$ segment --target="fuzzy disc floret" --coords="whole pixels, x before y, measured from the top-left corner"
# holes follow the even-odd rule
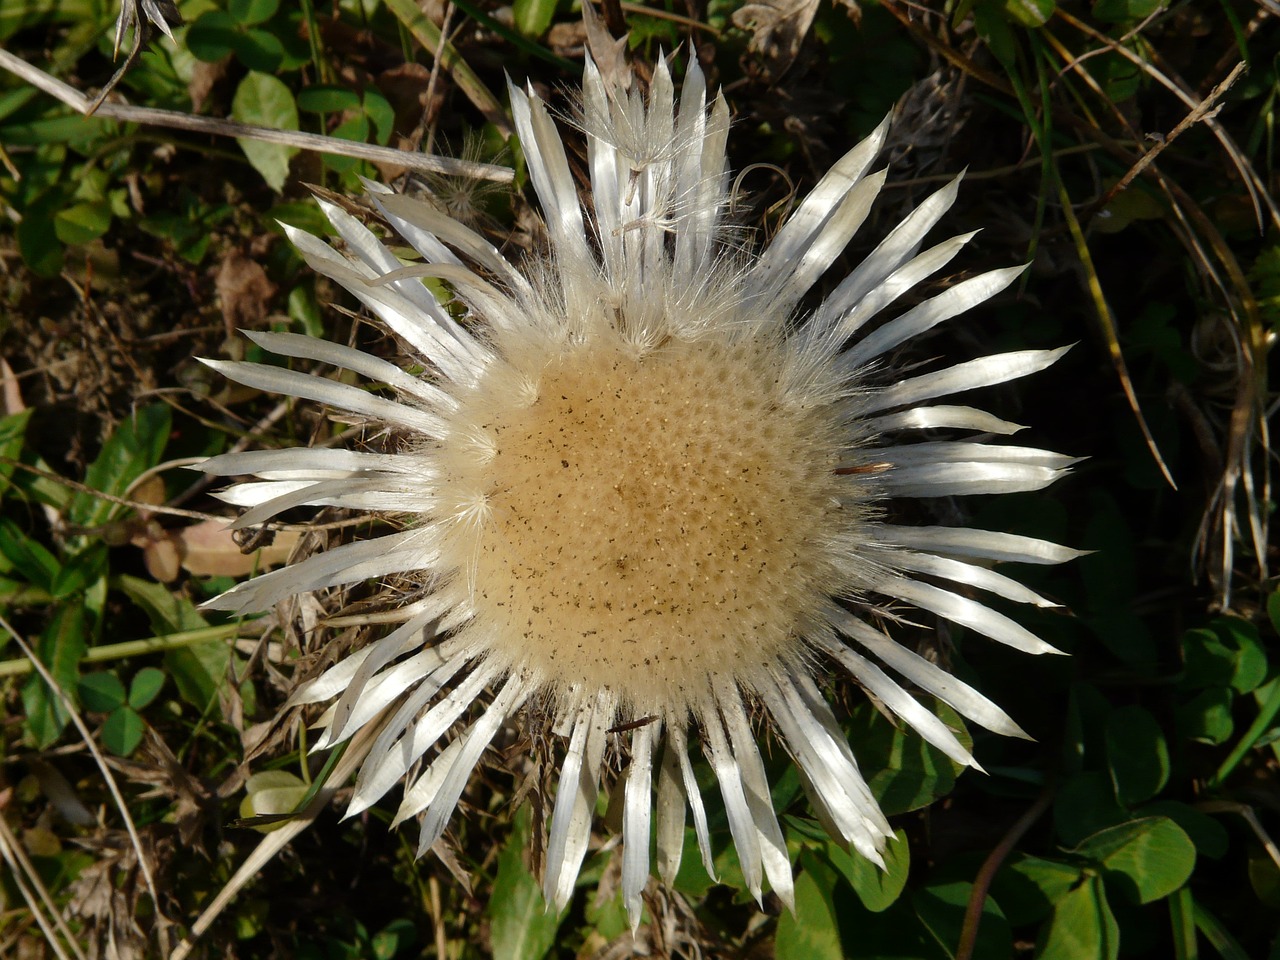
[[[485,502],[485,520],[451,541],[452,561],[471,578],[475,628],[490,638],[489,653],[510,669],[524,669],[554,690],[614,688],[638,714],[686,712],[706,695],[712,674],[724,673],[746,683],[778,658],[797,655],[804,624],[816,617],[836,580],[831,531],[857,521],[839,502],[843,486],[834,471],[847,452],[830,402],[783,379],[789,347],[779,336],[734,337],[723,327],[641,348],[609,329],[576,343],[547,343],[495,367],[459,400],[457,452],[446,439],[439,450],[445,499],[461,503]],[[476,428],[485,435],[484,454],[476,456]]]

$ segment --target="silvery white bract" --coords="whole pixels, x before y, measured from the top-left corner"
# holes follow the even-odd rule
[[[894,525],[884,515],[886,500],[1039,490],[1060,477],[1073,461],[1043,450],[989,441],[1022,429],[971,406],[937,401],[1044,369],[1063,351],[1026,350],[895,375],[888,360],[897,347],[1006,289],[1020,267],[969,278],[885,321],[880,315],[916,284],[947,266],[973,234],[920,247],[954,199],[958,181],[929,196],[809,315],[797,307],[865,219],[886,175],[870,171],[886,137],[887,122],[833,166],[759,255],[743,254],[725,222],[730,185],[724,148],[730,119],[723,96],[708,105],[703,74],[692,64],[678,105],[666,64],[658,63],[648,98],[608,83],[588,60],[579,123],[585,133],[592,199],[581,200],[557,129],[538,96],[511,89],[513,116],[551,243],[544,257],[514,265],[480,235],[425,203],[370,186],[372,203],[423,260],[407,266],[349,213],[322,202],[346,255],[296,229],[289,236],[314,269],[344,286],[404,343],[416,373],[348,347],[294,334],[247,334],[269,352],[355,372],[378,391],[259,363],[208,362],[235,382],[324,404],[391,434],[382,454],[323,448],[226,454],[202,465],[211,475],[254,475],[223,494],[252,526],[299,505],[342,507],[392,518],[394,532],[341,546],[235,587],[211,605],[232,612],[261,611],[292,595],[375,579],[410,585],[411,601],[379,617],[401,625],[296,691],[291,704],[330,702],[318,748],[336,745],[378,718],[377,737],[359,774],[350,813],[361,812],[405,780],[397,821],[421,818],[420,853],[439,839],[487,745],[515,714],[550,716],[566,743],[547,846],[545,895],[558,909],[568,901],[589,843],[606,749],[624,756],[622,888],[633,926],[639,920],[654,828],[659,875],[670,884],[679,867],[687,811],[707,869],[714,876],[705,807],[688,753],[693,732],[714,770],[747,885],[759,899],[764,879],[790,905],[793,876],[750,716],[759,709],[794,759],[816,814],[834,835],[877,864],[891,831],[818,684],[834,664],[954,761],[977,766],[954,732],[902,687],[904,680],[998,734],[1024,735],[996,704],[884,633],[875,609],[906,603],[1030,654],[1052,648],[969,594],[1049,607],[1047,600],[990,568],[994,562],[1061,563],[1078,553],[1051,543],[987,530]],[[444,280],[463,309],[448,309],[421,280]]]

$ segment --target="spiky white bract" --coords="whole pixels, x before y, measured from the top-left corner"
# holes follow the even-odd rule
[[[864,222],[885,175],[870,170],[888,132],[885,124],[833,166],[759,255],[742,253],[726,226],[728,110],[722,96],[707,104],[703,74],[692,64],[678,103],[665,63],[657,64],[648,98],[614,88],[587,62],[581,114],[593,199],[581,202],[557,129],[538,96],[512,88],[512,112],[549,233],[549,253],[513,266],[487,240],[426,205],[370,185],[372,203],[423,260],[406,266],[348,212],[322,202],[347,254],[287,227],[311,266],[346,287],[404,343],[421,376],[348,347],[285,334],[252,334],[265,350],[352,371],[384,388],[377,392],[269,365],[210,362],[234,381],[327,404],[391,434],[385,453],[314,449],[237,453],[205,462],[209,474],[256,476],[223,494],[254,525],[301,504],[371,511],[398,521],[396,532],[341,546],[235,587],[212,606],[238,612],[264,609],[291,595],[393,576],[417,586],[416,600],[379,618],[402,624],[295,692],[292,704],[330,702],[318,748],[333,746],[376,719],[379,734],[358,776],[350,812],[362,811],[408,776],[398,819],[421,817],[421,851],[438,840],[477,762],[503,723],[527,705],[551,716],[566,742],[547,846],[546,899],[563,907],[588,847],[606,751],[624,754],[622,890],[633,925],[638,922],[654,832],[659,876],[670,883],[679,867],[687,810],[707,869],[713,871],[706,814],[688,749],[695,736],[714,771],[748,888],[759,899],[765,880],[790,904],[793,878],[750,715],[761,710],[797,763],[816,811],[837,837],[877,863],[891,831],[814,676],[824,663],[840,668],[951,759],[977,766],[954,732],[903,688],[913,684],[989,730],[1018,737],[1022,730],[989,699],[889,637],[867,611],[900,600],[1030,654],[1052,648],[971,594],[1046,607],[1050,602],[991,568],[994,562],[1060,563],[1076,552],[1040,540],[975,529],[902,527],[885,518],[888,499],[1041,490],[1073,462],[1043,450],[988,442],[1022,429],[971,406],[931,402],[1048,367],[1061,351],[1021,351],[893,377],[887,353],[1003,290],[1019,270],[1000,269],[957,284],[886,321],[879,318],[904,293],[948,264],[972,235],[919,248],[957,193],[954,181],[923,202],[807,317],[798,305]],[[462,310],[445,308],[421,278],[446,280]]]

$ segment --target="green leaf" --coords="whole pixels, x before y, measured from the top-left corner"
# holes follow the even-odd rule
[[[1076,844],[1098,831],[1130,819],[1130,813],[1116,803],[1114,790],[1108,777],[1101,772],[1088,771],[1067,780],[1060,789],[1054,801],[1054,821],[1059,836],[1066,844]]]
[[[1047,932],[1036,955],[1039,960],[1117,960],[1120,935],[1118,925],[1107,903],[1101,879],[1095,877],[1087,880],[1058,900]]]
[[[231,115],[234,120],[281,130],[299,130],[299,124],[296,106],[289,88],[279,79],[266,73],[251,72],[240,82],[233,99]],[[298,152],[296,148],[239,138],[238,143],[250,162],[274,190],[280,192],[288,175],[290,158]]]
[[[1169,818],[1181,828],[1194,843],[1198,855],[1216,859],[1225,855],[1229,847],[1230,839],[1227,830],[1218,819],[1198,810],[1186,803],[1172,800],[1157,800],[1145,805],[1137,812],[1144,817],[1159,816]]]
[[[371,938],[374,960],[393,960],[401,950],[415,944],[417,937],[417,931],[412,921],[402,918],[394,920]]]
[[[1170,819],[1163,817],[1150,817],[1114,826],[1095,834],[1082,843],[1074,852],[1101,870],[1108,880],[1129,899],[1141,904],[1149,903],[1167,896],[1186,882],[1194,868],[1196,853],[1195,846],[1185,832]]]
[[[158,635],[196,630],[209,625],[207,621],[190,600],[175,594],[167,587],[162,584],[125,574],[112,579],[112,585],[119,588],[129,599],[146,613],[153,631]]]
[[[556,0],[514,0],[512,11],[516,27],[524,36],[534,39],[541,37],[549,28],[555,12]]]
[[[1056,7],[1055,0],[1002,0],[1001,6],[1006,18],[1025,27],[1036,28],[1043,26],[1052,17]]]
[[[85,640],[88,630],[87,615],[83,602],[76,600],[59,608],[36,644],[35,652],[60,687],[73,701],[78,687],[79,671],[78,665],[87,648]],[[24,683],[22,691],[26,730],[38,749],[46,748],[56,741],[70,717],[56,694],[50,691],[40,674],[33,672]]]
[[[1139,706],[1127,706],[1115,709],[1108,718],[1105,737],[1109,771],[1118,801],[1125,806],[1131,806],[1153,797],[1163,789],[1169,777],[1170,763],[1168,749],[1159,725],[1149,712]]]
[[[154,667],[144,667],[135,674],[131,682],[128,698],[128,704],[136,710],[140,711],[153,702],[162,688],[166,678],[164,672]]]
[[[237,58],[250,70],[271,73],[279,69],[285,56],[285,51],[282,43],[273,33],[252,26],[237,33],[232,45]]]
[[[56,557],[8,518],[0,517],[0,553],[8,563],[30,583],[47,591],[51,589],[54,580],[61,567]]]
[[[15,233],[19,250],[26,265],[37,276],[48,279],[56,278],[62,270],[64,259],[63,247],[58,240],[53,217],[43,211],[29,209],[24,211],[22,221],[16,226]]]
[[[169,436],[171,419],[170,408],[165,404],[154,404],[139,409],[120,423],[86,473],[85,484],[92,489],[118,496],[125,493],[130,483],[159,462]],[[96,527],[106,522],[118,507],[113,503],[86,493],[77,493],[67,507],[67,518],[72,524],[83,527]]]
[[[189,27],[186,34],[186,47],[197,59],[207,62],[216,62],[230,54],[239,32],[236,20],[226,12],[219,10],[210,10],[198,17]]]
[[[862,704],[853,710],[849,725],[850,741],[855,744],[859,757],[866,757],[866,768],[878,771],[868,782],[885,815],[892,816],[927,806],[953,788],[959,767],[939,751],[929,745],[910,727],[896,727],[888,721],[870,704]],[[971,748],[972,742],[959,717],[947,705],[936,702],[932,705],[935,713],[956,733],[962,744]]]
[[[1000,64],[1008,71],[1016,66],[1017,52],[1017,42],[1007,20],[1003,9],[988,2],[979,2],[974,11],[974,23],[978,37],[983,41]]]
[[[10,486],[8,482],[16,468],[14,464],[6,461],[18,461],[25,442],[25,432],[33,410],[29,409],[0,418],[0,457],[5,458],[0,463],[0,499]]]
[[[364,94],[364,111],[374,125],[375,129],[375,140],[382,145],[387,145],[394,130],[395,120],[394,109],[382,94],[373,89],[367,89]]]
[[[1037,922],[1048,916],[1059,901],[1079,883],[1083,875],[1079,866],[1020,854],[1020,858],[1006,864],[997,875],[993,888],[1010,922],[1019,925]]]
[[[972,890],[972,884],[964,881],[933,884],[915,892],[911,899],[916,912],[925,927],[950,958],[954,956],[962,934],[963,922]],[[979,926],[973,956],[977,958],[1006,958],[1013,955],[1013,943],[1009,924],[995,899],[989,895],[983,899],[981,922]]]
[[[1139,21],[1165,8],[1167,0],[1096,0],[1093,6],[1093,14],[1097,19],[1108,22],[1120,22]]]
[[[126,703],[126,695],[125,688],[119,677],[112,672],[97,672],[81,677],[78,686],[80,702],[83,708],[89,711],[107,713],[115,710]]]
[[[847,852],[834,842],[826,842],[821,849],[822,856],[846,878],[865,907],[873,913],[879,913],[891,906],[900,896],[908,878],[910,861],[909,845],[903,830],[897,830],[893,841],[884,849],[885,870],[881,869],[861,855]]]
[[[1212,687],[1201,691],[1193,698],[1177,707],[1175,713],[1176,724],[1179,735],[1185,738],[1215,745],[1226,742],[1231,736],[1234,728],[1232,713],[1234,694],[1229,687]]]
[[[803,851],[798,860],[799,871],[795,879],[795,912],[784,911],[779,917],[775,943],[775,960],[841,960],[844,956],[832,895],[837,881],[836,872],[811,851]]]
[[[125,705],[112,712],[107,718],[101,730],[101,740],[107,749],[119,756],[126,757],[132,754],[142,740],[146,725],[140,715],[130,707]]]
[[[92,542],[65,561],[48,589],[55,598],[63,599],[74,593],[85,591],[93,584],[106,575],[108,567],[108,558],[106,545],[100,542]]]
[[[249,25],[259,24],[274,16],[279,6],[279,0],[228,0],[227,10],[231,17],[240,24]]]
[[[348,87],[333,85],[314,85],[299,91],[297,98],[297,106],[300,111],[319,113],[338,113],[361,108],[361,99],[358,93]]]
[[[102,236],[110,227],[112,220],[110,204],[104,201],[75,204],[58,212],[54,218],[55,231],[59,240],[65,245],[84,245]]]
[[[1267,659],[1255,626],[1232,618],[1218,618],[1210,627],[1187,631],[1182,640],[1184,667],[1180,688],[1189,690],[1227,685],[1241,693],[1249,692],[1263,682],[1267,673]]]
[[[561,917],[548,910],[539,886],[525,865],[523,858],[528,839],[530,814],[527,807],[522,807],[516,817],[512,832],[498,860],[498,868],[488,909],[493,956],[521,960],[541,960],[555,944]]]
[[[259,816],[274,817],[291,814],[298,810],[309,793],[310,786],[295,774],[285,770],[269,770],[251,775],[246,782],[246,794],[239,807],[240,816],[245,819]],[[278,828],[283,821],[271,825]]]
[[[225,641],[212,641],[191,647],[165,651],[165,665],[182,699],[202,711],[211,703],[227,680],[227,668],[231,659],[231,648]],[[175,595],[164,585],[126,575],[112,580],[130,599],[147,613],[153,631],[158,635],[182,632],[208,626],[207,622],[189,600]]]

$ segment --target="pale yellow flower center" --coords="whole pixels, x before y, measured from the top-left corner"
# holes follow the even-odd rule
[[[699,700],[713,671],[747,680],[781,653],[797,651],[797,630],[832,588],[830,532],[844,521],[837,498],[839,443],[825,407],[808,407],[777,381],[777,345],[672,341],[641,356],[592,344],[569,349],[541,368],[535,402],[503,404],[481,384],[485,414],[478,420],[494,449],[468,484],[483,484],[488,516],[468,548],[474,620],[495,658],[526,669],[557,693],[611,687],[638,715]]]

